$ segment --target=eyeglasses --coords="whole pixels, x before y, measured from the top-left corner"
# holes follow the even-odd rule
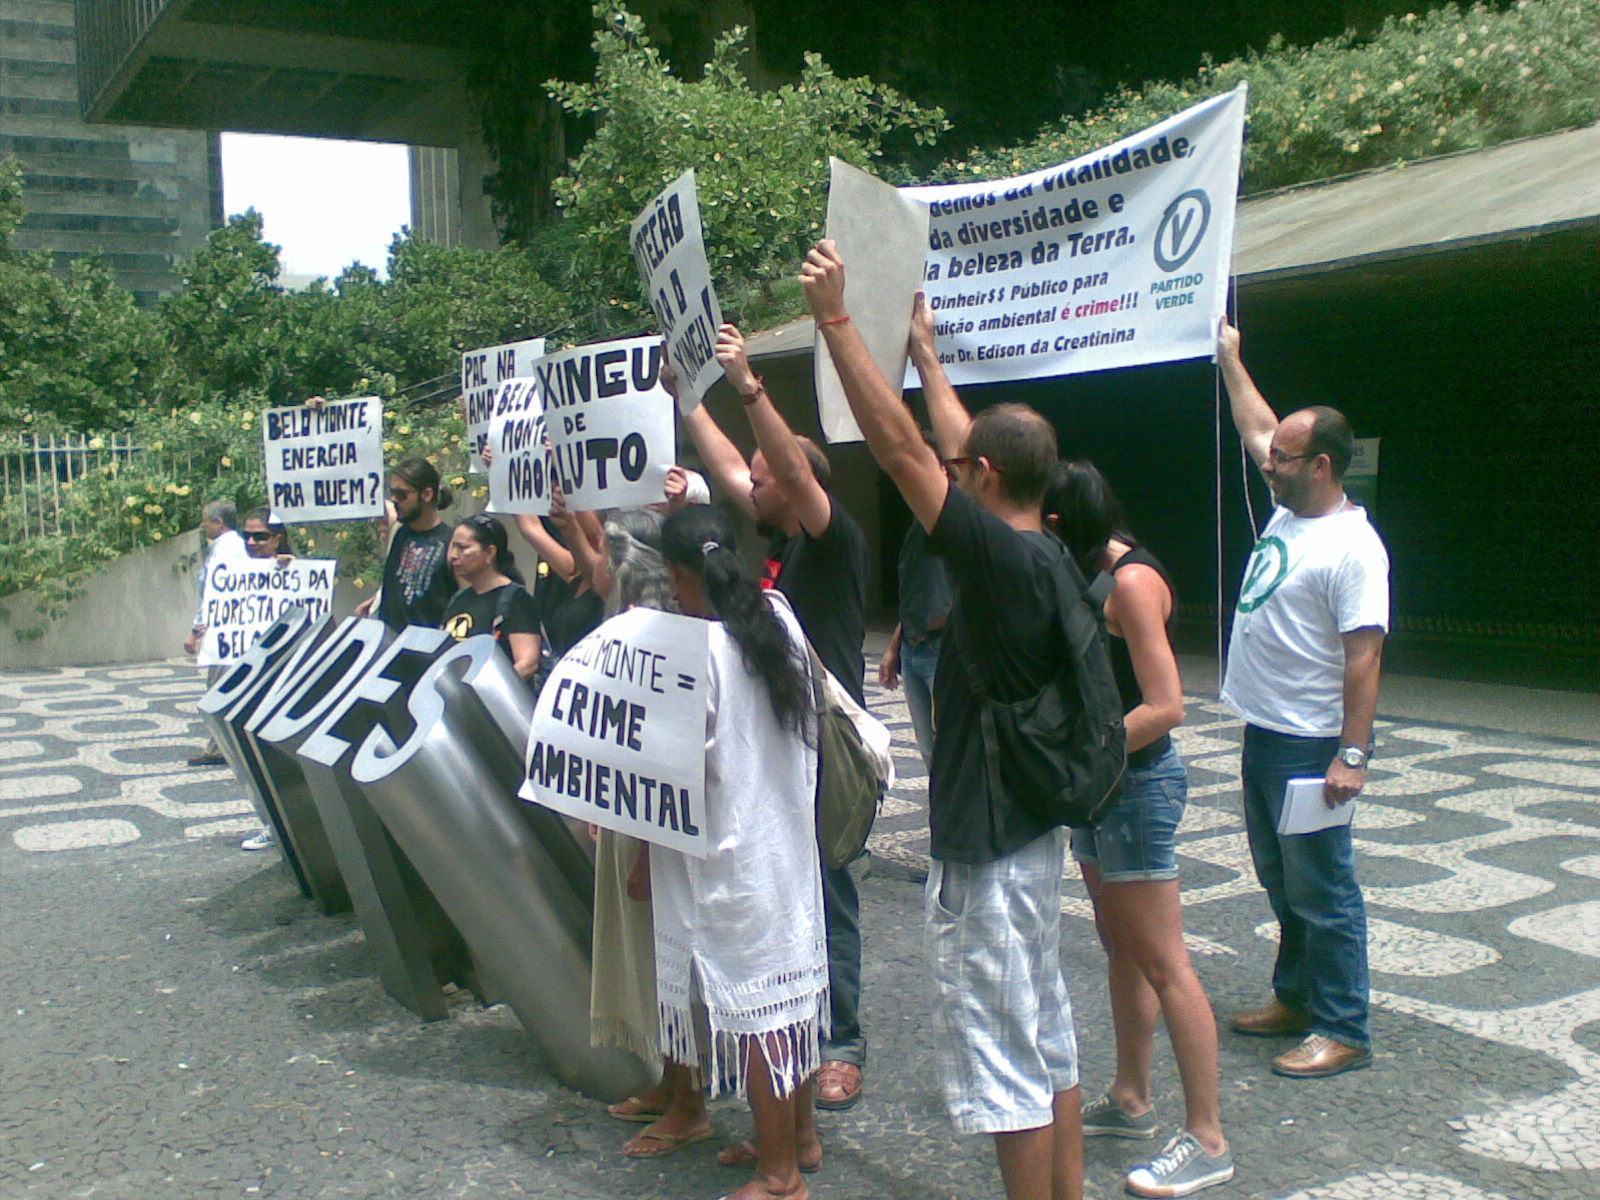
[[[1297,461],[1317,458],[1321,452],[1311,452],[1295,455],[1287,454],[1275,448],[1270,448],[1269,456],[1274,465],[1279,466]]]
[[[403,500],[407,497],[415,493],[416,489],[405,487],[391,487],[388,492],[390,498],[396,500]]]
[[[1004,470],[985,460],[969,456],[959,456],[945,459],[942,464],[947,471],[951,471],[959,467],[970,467],[981,461],[985,461],[989,469],[998,474],[1003,474]]]
[[[278,535],[278,531],[266,530],[258,530],[256,531],[242,531],[242,536],[246,541],[255,542],[264,542]]]

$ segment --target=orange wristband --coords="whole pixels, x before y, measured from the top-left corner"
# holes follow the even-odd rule
[[[818,328],[823,328],[844,323],[850,322],[851,318],[849,313],[841,316],[825,320],[818,323]]]

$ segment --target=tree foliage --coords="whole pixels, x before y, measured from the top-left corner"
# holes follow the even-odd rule
[[[1346,34],[1299,49],[1275,38],[1265,51],[1222,63],[1207,63],[1190,79],[1120,89],[1094,111],[1055,123],[1021,146],[974,151],[945,165],[944,178],[994,178],[1051,166],[1096,149],[1244,81],[1250,85],[1249,130],[1245,160],[1245,190],[1257,191],[1586,124],[1600,118],[1600,0],[1525,0],[1503,11],[1481,4],[1389,18],[1369,40]]]
[[[549,82],[548,90],[568,111],[593,117],[596,132],[555,185],[571,267],[560,283],[581,302],[580,317],[595,329],[646,328],[649,324],[626,234],[631,220],[667,183],[694,166],[712,271],[729,314],[746,320],[771,302],[774,282],[790,274],[823,228],[829,156],[883,172],[884,146],[897,137],[928,144],[948,127],[940,110],[922,108],[903,96],[864,78],[840,78],[816,55],[806,55],[799,83],[761,92],[751,86],[741,63],[747,48],[746,30],[737,27],[719,37],[699,82],[678,79],[647,37],[640,19],[612,0],[595,4],[597,62],[592,83]]]

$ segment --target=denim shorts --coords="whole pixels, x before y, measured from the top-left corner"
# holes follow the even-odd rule
[[[974,865],[933,861],[926,886],[925,937],[935,983],[933,1036],[929,1039],[947,1110],[958,1132],[992,1134],[1038,1128],[1052,1123],[1054,1095],[1078,1084],[1077,1046],[1069,996],[1060,963],[1060,902],[1064,838],[1054,829],[1018,851],[996,861]]]
[[[1169,881],[1178,877],[1174,838],[1185,809],[1187,797],[1187,771],[1174,745],[1153,762],[1139,767],[1129,767],[1125,777],[1123,791],[1115,807],[1096,828],[1071,830],[1072,855],[1079,862],[1097,866],[1104,882]]]

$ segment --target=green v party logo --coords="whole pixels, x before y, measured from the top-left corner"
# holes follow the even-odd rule
[[[1240,613],[1249,613],[1260,607],[1273,595],[1289,572],[1289,558],[1286,544],[1277,536],[1267,536],[1259,540],[1253,550],[1239,598],[1237,608]]]

